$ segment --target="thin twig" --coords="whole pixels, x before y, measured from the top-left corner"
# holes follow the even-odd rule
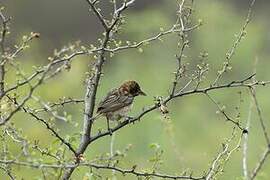
[[[235,52],[241,41],[246,34],[246,31],[247,27],[251,20],[252,10],[256,0],[252,0],[249,6],[248,13],[247,13],[245,22],[240,31],[238,35],[237,34],[237,38],[234,42],[231,48],[227,53],[226,55],[226,59],[224,63],[222,68],[221,69],[218,73],[217,77],[216,78],[212,84],[215,85],[216,85],[222,76],[228,69],[229,68],[231,59],[235,53]]]
[[[45,164],[47,163],[40,164],[36,163],[19,161],[13,160],[0,160],[1,165],[2,164],[15,164],[13,165],[23,166],[41,169],[47,168],[56,169],[68,169],[80,166],[91,167],[91,168],[109,170],[115,170],[115,171],[125,175],[126,174],[135,175],[133,176],[140,177],[145,177],[147,178],[152,177],[168,179],[183,179],[198,180],[202,180],[206,178],[203,176],[199,177],[195,177],[191,175],[175,175],[163,174],[156,172],[143,172],[137,171],[134,167],[130,169],[125,169],[114,166],[97,164],[91,163],[85,163],[83,162],[77,165],[71,163],[61,164]]]
[[[261,169],[265,163],[266,160],[270,153],[270,149],[268,146],[267,148],[262,155],[261,159],[260,160],[257,164],[255,168],[252,172],[251,177],[250,175],[250,180],[251,180],[255,179]]]
[[[267,144],[267,146],[270,146],[270,141],[269,136],[267,131],[266,126],[264,122],[264,121],[261,108],[260,107],[259,103],[257,98],[255,89],[252,87],[250,87],[250,92],[252,96],[254,103],[255,106],[259,117],[261,127]]]

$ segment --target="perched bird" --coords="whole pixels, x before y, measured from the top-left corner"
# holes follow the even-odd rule
[[[145,96],[146,95],[141,89],[139,85],[136,81],[130,80],[132,81],[127,81],[123,83],[120,87],[112,90],[108,92],[108,93],[105,97],[99,104],[97,110],[97,114],[99,115],[103,115],[106,117],[107,121],[108,131],[109,129],[110,135],[112,133],[109,125],[109,121],[112,120],[119,120],[122,118],[127,116],[127,114],[131,108],[133,102],[135,97],[141,95]]]

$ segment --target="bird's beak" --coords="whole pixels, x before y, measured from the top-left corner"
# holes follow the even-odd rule
[[[146,92],[145,94],[142,90],[140,90],[139,95],[141,95],[146,96]]]

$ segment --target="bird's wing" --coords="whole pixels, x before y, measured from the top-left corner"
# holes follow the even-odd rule
[[[102,113],[113,112],[129,105],[133,102],[133,97],[129,96],[120,95],[120,92],[119,94],[118,89],[112,89],[108,94],[99,104],[97,111],[97,113]]]

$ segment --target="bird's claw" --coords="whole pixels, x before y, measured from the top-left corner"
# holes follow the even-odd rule
[[[127,116],[126,115],[125,120],[129,122],[127,123],[131,123],[131,121],[133,118],[134,117]]]
[[[108,133],[109,131],[110,136],[112,136],[113,130],[110,128],[108,128]]]

